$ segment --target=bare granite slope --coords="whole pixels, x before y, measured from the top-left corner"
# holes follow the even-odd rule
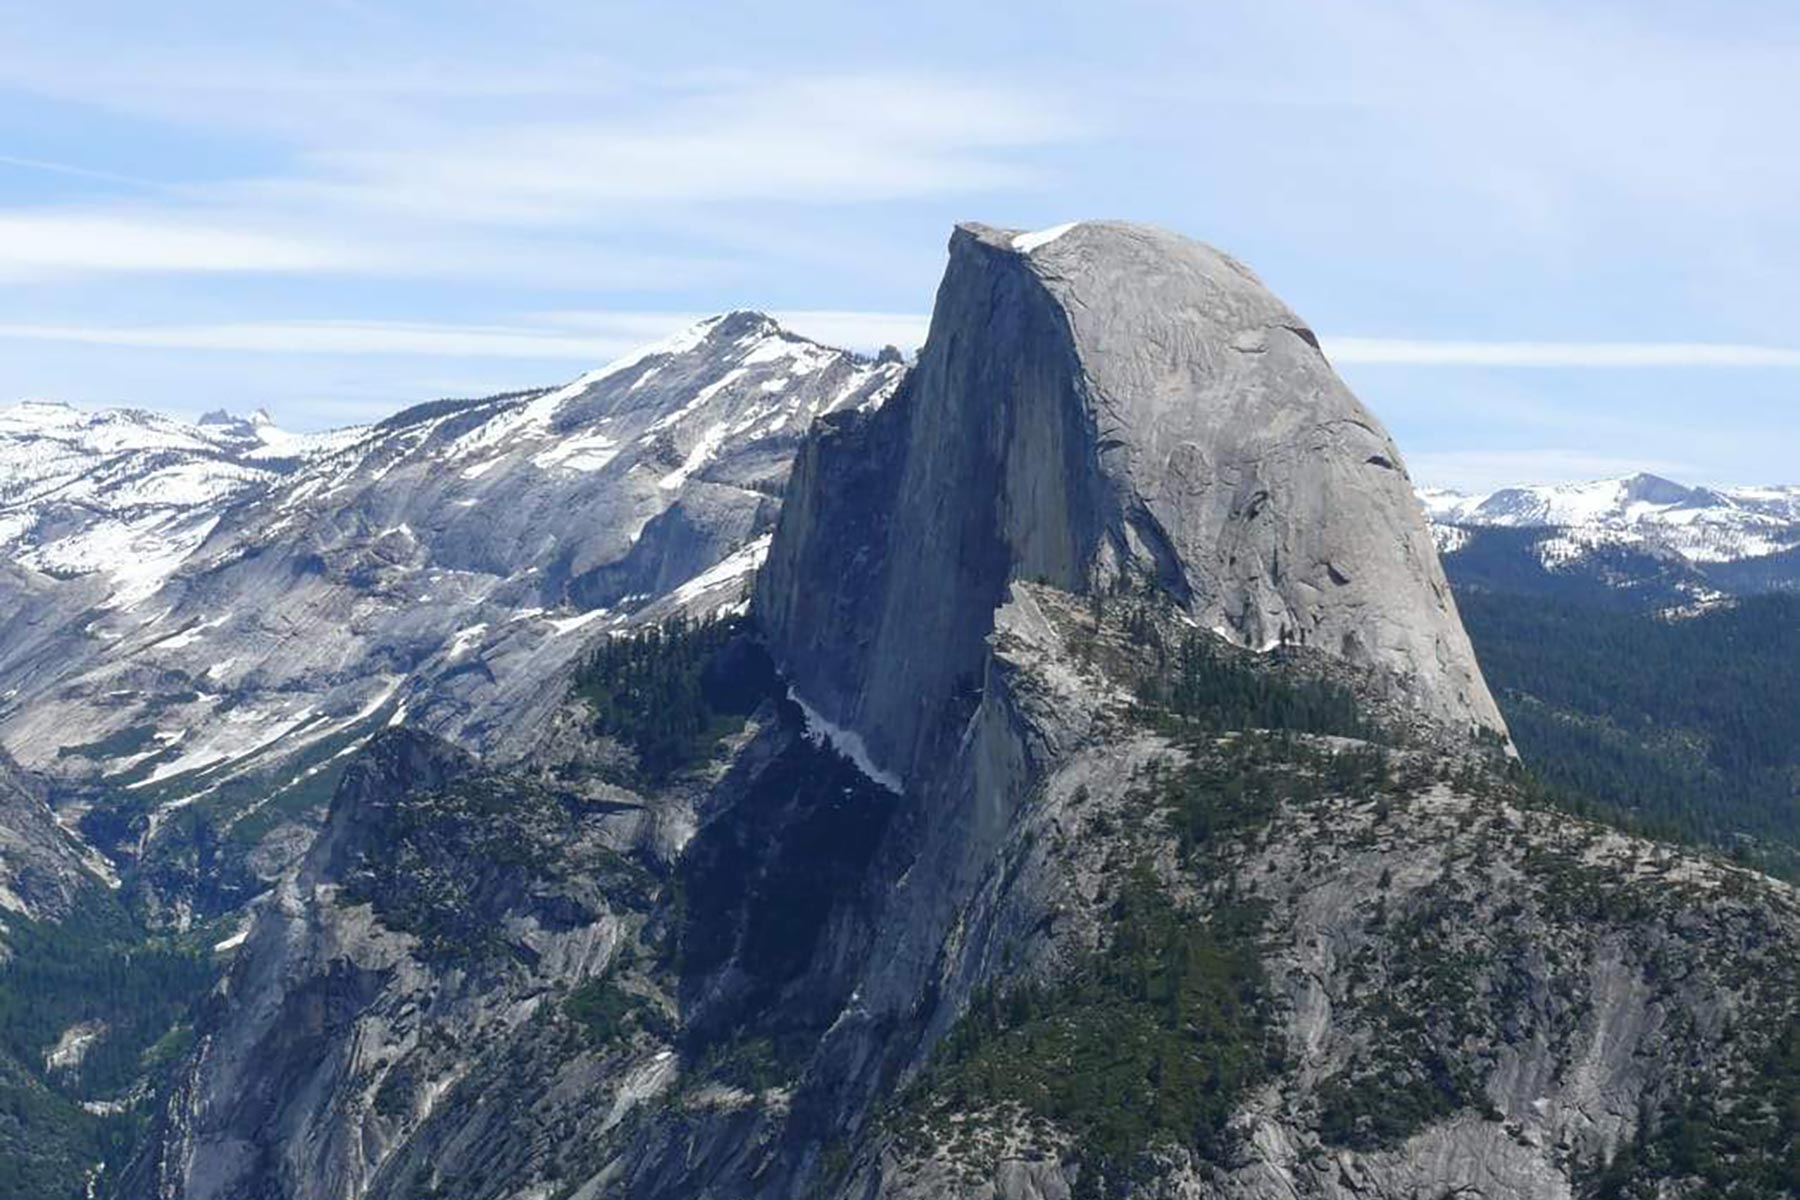
[[[862,737],[881,766],[907,776],[943,752],[945,703],[969,685],[1008,581],[1041,580],[1078,593],[1158,586],[1199,625],[1255,650],[1298,643],[1389,672],[1426,718],[1459,729],[1505,730],[1461,626],[1424,518],[1392,440],[1334,374],[1309,330],[1243,266],[1212,248],[1163,231],[1119,223],[1085,223],[1040,234],[1015,234],[970,224],[957,228],[920,363],[895,400],[880,411],[835,418],[803,450],[757,598],[776,650],[810,704]]]

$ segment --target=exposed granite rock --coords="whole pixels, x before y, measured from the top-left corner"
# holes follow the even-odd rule
[[[1396,752],[1384,782],[1289,803],[1189,858],[1162,800],[1191,765],[1240,761],[1237,733],[1180,745],[1139,725],[1124,689],[1136,650],[1125,628],[1100,629],[1074,597],[1023,585],[1000,612],[994,659],[1026,743],[1042,749],[1043,783],[1010,811],[1004,832],[965,861],[986,863],[971,886],[930,869],[970,839],[970,826],[939,808],[942,836],[926,834],[882,926],[942,911],[940,952],[915,984],[938,1008],[881,1008],[879,983],[859,988],[867,1034],[911,1046],[900,1080],[932,1061],[932,1047],[976,994],[1065,977],[1089,950],[1122,934],[1110,904],[1129,865],[1145,865],[1200,921],[1247,898],[1264,912],[1259,940],[1283,1066],[1241,1101],[1224,1156],[1166,1147],[1139,1164],[1127,1194],[1158,1197],[1549,1197],[1587,1194],[1602,1165],[1655,1133],[1698,1085],[1728,1097],[1755,1091],[1795,1016],[1800,895],[1778,881],[1528,806],[1498,777],[1427,751]],[[890,1140],[880,1124],[836,1195],[910,1198],[946,1194],[1028,1200],[1079,1180],[1080,1149],[1021,1111],[984,1108],[927,1092],[938,1114],[925,1136]],[[913,965],[881,937],[869,973],[903,976]],[[1355,740],[1300,738],[1326,757],[1359,752]],[[918,1043],[895,1034],[923,1015],[929,1032]]]
[[[1135,690],[1181,622],[1095,614],[1083,597],[1020,583],[999,612],[981,699],[941,791],[895,798],[843,761],[777,769],[802,743],[791,720],[764,713],[701,793],[688,784],[630,805],[579,774],[606,756],[583,748],[569,716],[526,775],[493,776],[419,734],[388,734],[351,769],[304,870],[263,904],[132,1197],[603,1197],[793,1196],[1068,1200],[1099,1167],[1075,1130],[1012,1106],[959,1102],[957,1089],[913,1091],[978,996],[1065,979],[1126,932],[1114,903],[1126,877],[1144,869],[1195,923],[1248,898],[1263,912],[1257,944],[1279,1064],[1236,1101],[1226,1136],[1205,1153],[1177,1142],[1154,1145],[1118,1184],[1133,1196],[1273,1200],[1458,1194],[1496,1200],[1579,1195],[1602,1163],[1649,1135],[1702,1079],[1728,1091],[1758,1075],[1770,1037],[1794,1019],[1800,901],[1776,882],[1521,803],[1504,779],[1431,747],[1391,751],[1380,778],[1303,790],[1189,853],[1169,804],[1190,768],[1256,795],[1255,771],[1337,774],[1331,762],[1367,752],[1362,742],[1332,737],[1175,736],[1146,719]],[[596,1047],[573,1035],[564,1002],[573,987],[616,977],[672,1014],[670,1028]],[[623,894],[603,881],[608,849],[645,850],[665,886]],[[543,780],[562,778],[592,813],[571,823],[544,804]],[[897,806],[876,843],[844,836],[878,802]],[[430,911],[458,923],[451,944],[432,949]],[[845,795],[831,823],[803,790]],[[902,1135],[904,1114],[923,1105],[925,1137]],[[486,967],[456,949],[510,946]]]
[[[941,716],[978,679],[994,611],[1011,579],[1042,580],[1078,592],[1155,582],[1200,625],[1257,650],[1293,641],[1398,673],[1424,714],[1455,727],[1504,731],[1458,618],[1424,519],[1393,442],[1330,370],[1310,331],[1241,265],[1211,248],[1159,230],[1114,223],[1081,223],[1047,239],[965,224],[955,232],[926,347],[901,393],[880,411],[831,419],[803,450],[756,598],[775,649],[809,703],[865,739],[878,762],[907,777],[940,757],[958,730]]]
[[[32,919],[60,919],[69,913],[84,890],[102,887],[107,866],[60,825],[46,800],[44,787],[0,750],[0,918],[9,913]],[[4,954],[4,934],[0,932],[0,955]]]
[[[603,630],[739,604],[766,547],[791,460],[813,416],[882,402],[906,370],[802,339],[759,312],[727,312],[553,390],[423,404],[336,439],[339,444],[181,518],[206,532],[129,604],[100,574],[56,579],[0,561],[0,745],[55,781],[58,810],[100,809],[83,832],[130,876],[130,894],[172,928],[235,909],[270,885],[318,822],[343,753],[395,720],[423,728],[483,754],[508,753],[531,741],[562,699],[555,682]],[[227,845],[203,868],[192,861],[201,837]]]
[[[1573,1196],[1706,1085],[1730,1103],[1757,1085],[1800,996],[1800,903],[1785,885],[1533,806],[1506,762],[1442,728],[1499,730],[1391,446],[1329,374],[1299,325],[1228,259],[1165,235],[1119,226],[1078,226],[1053,237],[958,231],[930,345],[902,392],[879,413],[829,418],[803,450],[755,604],[801,705],[766,702],[720,764],[631,798],[595,783],[614,749],[584,747],[580,709],[561,709],[504,777],[392,734],[341,788],[328,832],[258,913],[256,927],[128,1195],[221,1200],[786,1197],[1059,1200],[1096,1191],[1197,1200]],[[1175,670],[1193,637],[1244,696],[1256,679],[1366,678],[1406,693],[1374,733],[1187,720],[1144,688]],[[1096,1092],[1015,1089],[1021,1074],[1081,1083],[1075,1059],[1104,1071],[1140,1063],[1114,1100],[1139,1126],[1096,1138]],[[1154,978],[1199,961],[1235,983],[1218,1010],[1190,1011]],[[578,1036],[566,997],[595,985],[627,1027],[600,1047]],[[655,878],[621,891],[595,868],[626,850]],[[1182,1103],[1210,1087],[1219,1104],[1172,1125],[1144,1096]],[[1159,1090],[1165,1065],[1203,1082],[1172,1099]],[[1107,959],[1164,937],[1173,957]]]
[[[330,818],[302,864],[256,905],[253,929],[201,1026],[199,1043],[164,1105],[157,1135],[124,1183],[124,1194],[168,1200],[221,1200],[274,1195],[338,1200],[370,1194],[415,1195],[446,1171],[494,1170],[497,1157],[523,1172],[530,1157],[530,1113],[503,1106],[484,1108],[486,1092],[524,1074],[541,1088],[532,1103],[566,1104],[611,1085],[597,1055],[572,1053],[569,1022],[555,1020],[566,989],[606,969],[622,940],[630,912],[646,903],[640,873],[611,848],[605,826],[619,810],[550,792],[525,779],[487,776],[468,755],[428,735],[397,729],[380,736],[360,755],[337,789]]]

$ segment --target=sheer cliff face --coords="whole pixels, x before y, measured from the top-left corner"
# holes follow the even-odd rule
[[[1504,728],[1474,660],[1395,444],[1330,369],[1309,330],[1244,267],[1214,249],[1159,230],[1116,223],[1090,223],[1024,236],[968,224],[955,231],[927,345],[905,390],[882,411],[832,421],[803,452],[757,598],[776,646],[809,703],[862,735],[881,764],[907,774],[942,751],[939,715],[979,670],[992,615],[1010,579],[1042,580],[1075,592],[1155,581],[1201,625],[1257,650],[1295,642],[1393,672],[1422,713],[1454,727]]]

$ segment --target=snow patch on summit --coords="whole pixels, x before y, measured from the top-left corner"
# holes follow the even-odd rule
[[[1014,250],[1027,254],[1053,242],[1076,227],[1080,222],[1066,222],[1039,231],[1016,234],[1011,239],[1011,245]]]

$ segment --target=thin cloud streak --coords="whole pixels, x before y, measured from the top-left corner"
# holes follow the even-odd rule
[[[483,281],[527,277],[541,287],[620,288],[667,291],[709,282],[735,269],[729,260],[699,252],[659,253],[620,245],[627,239],[565,237],[518,244],[502,235],[445,239],[396,221],[329,227],[329,223],[245,206],[204,210],[159,206],[0,211],[0,281],[52,282],[122,276],[260,276]]]
[[[1723,343],[1502,342],[1442,341],[1347,337],[1323,339],[1324,350],[1333,361],[1345,364],[1555,369],[1560,368],[1800,368],[1800,349]]]
[[[221,228],[196,220],[71,211],[0,212],[0,279],[31,279],[59,273],[130,273],[153,272],[234,273],[251,272],[315,273],[348,267],[352,260],[338,247],[316,240],[243,228]]]
[[[291,320],[156,326],[95,326],[48,324],[0,324],[0,339],[76,343],[142,348],[302,354],[438,355],[463,358],[510,358],[587,360],[625,352],[702,318],[694,311],[567,310],[536,313],[530,324],[478,325],[384,321]],[[1370,338],[1325,338],[1322,345],[1333,362],[1350,365],[1545,369],[1800,368],[1800,349],[1709,343],[1591,343],[1436,341]],[[791,331],[828,345],[868,351],[890,344],[910,352],[924,342],[930,319],[922,314],[844,310],[778,310],[769,314]]]
[[[929,328],[929,316],[917,313],[846,310],[779,310],[768,314],[789,331],[833,347],[872,351],[891,345],[907,352],[923,345]],[[641,313],[604,310],[565,310],[535,314],[539,321],[561,328],[599,332],[622,336],[635,332],[647,342],[710,314]]]
[[[304,176],[246,184],[245,196],[263,202],[514,227],[590,223],[599,210],[641,213],[646,204],[714,205],[771,201],[813,207],[1018,189],[1040,178],[1015,152],[1080,137],[1081,124],[1049,100],[991,88],[917,78],[871,76],[801,78],[664,98],[652,111],[594,120],[540,119],[443,129],[433,138],[411,130],[404,139],[310,153]]]
[[[645,339],[640,334],[614,335],[572,333],[526,328],[422,324],[390,322],[276,321],[179,326],[101,327],[49,325],[0,325],[0,339],[74,343],[150,349],[293,354],[367,355],[408,355],[467,358],[602,360],[621,354]]]
[[[158,189],[164,186],[153,181],[132,176],[65,163],[12,155],[0,154],[0,167],[124,185],[144,189]]]
[[[481,359],[561,360],[589,364],[607,361],[695,322],[703,313],[601,311],[542,314],[552,325],[472,325],[379,321],[273,321],[151,326],[97,326],[34,324],[0,324],[0,340],[72,343],[142,349],[309,355],[386,355]],[[890,343],[911,350],[923,340],[926,318],[903,314],[806,310],[770,314],[791,331],[826,344],[870,351]]]

